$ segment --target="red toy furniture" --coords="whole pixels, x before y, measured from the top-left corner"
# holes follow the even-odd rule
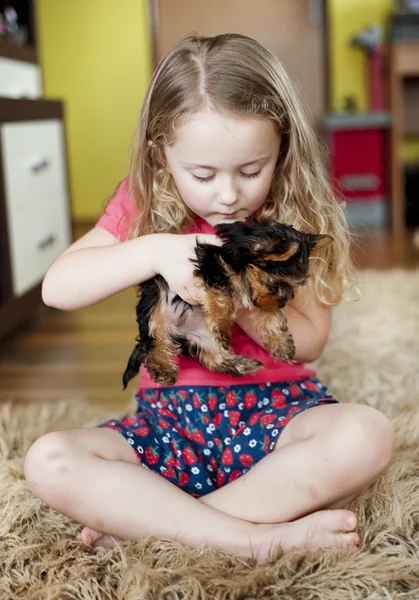
[[[390,122],[390,115],[384,112],[363,114],[359,113],[337,114],[329,114],[323,119],[322,126],[329,152],[329,162],[331,174],[334,179],[335,189],[338,196],[343,197],[347,204],[347,218],[350,223],[357,226],[385,226],[387,222],[387,195],[388,191],[387,170],[387,132]]]

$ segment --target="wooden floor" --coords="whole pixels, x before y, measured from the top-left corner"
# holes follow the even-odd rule
[[[122,392],[121,376],[133,346],[136,333],[135,312],[135,290],[128,290],[94,307],[74,312],[61,312],[41,306],[35,317],[24,325],[12,336],[0,342],[0,400],[11,398],[21,402],[47,400],[56,401],[62,398],[77,398],[84,399],[91,403],[113,408],[125,406],[135,390],[136,382],[132,381],[128,389]],[[419,268],[419,249],[414,248],[410,236],[402,242],[392,243],[387,234],[381,231],[361,234],[356,238],[353,250],[354,261],[359,268],[371,268],[386,269],[394,267]]]

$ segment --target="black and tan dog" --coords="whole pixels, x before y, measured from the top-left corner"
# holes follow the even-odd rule
[[[316,245],[329,243],[332,239],[329,235],[302,234],[291,226],[268,219],[258,220],[249,217],[245,222],[218,225],[215,229],[222,242],[222,246],[197,242],[194,274],[197,286],[205,292],[204,305],[191,306],[170,290],[165,280],[159,275],[139,285],[139,298],[136,309],[139,336],[123,376],[124,390],[129,382],[138,372],[141,364],[145,365],[155,383],[171,385],[176,382],[178,368],[174,357],[181,353],[196,359],[209,370],[227,373],[233,376],[254,373],[262,366],[260,362],[244,355],[236,355],[231,346],[231,330],[239,306],[247,309],[266,349],[272,357],[291,362],[295,352],[293,339],[288,329],[284,306],[294,295],[294,287],[305,285],[308,275],[310,253]]]

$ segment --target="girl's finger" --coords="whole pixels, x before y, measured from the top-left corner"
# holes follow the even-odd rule
[[[187,303],[192,305],[195,306],[199,304],[199,303],[198,299],[195,298],[187,288],[185,288],[184,293],[182,297]]]
[[[204,235],[199,235],[197,236],[197,240],[202,243],[206,243],[221,246],[222,244],[222,240],[216,236],[212,234],[202,234]]]
[[[191,294],[196,303],[200,305],[204,304],[205,299],[206,297],[206,293],[199,285],[199,279],[198,281],[198,285],[196,285],[192,288],[190,288],[191,290]]]

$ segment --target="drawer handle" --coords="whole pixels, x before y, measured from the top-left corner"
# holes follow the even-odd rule
[[[54,245],[57,240],[57,236],[54,234],[50,234],[38,242],[37,246],[39,250],[44,251],[49,247],[53,245]]]
[[[31,166],[31,171],[35,174],[37,174],[42,171],[48,168],[50,164],[49,160],[45,158],[43,158],[38,161]]]

